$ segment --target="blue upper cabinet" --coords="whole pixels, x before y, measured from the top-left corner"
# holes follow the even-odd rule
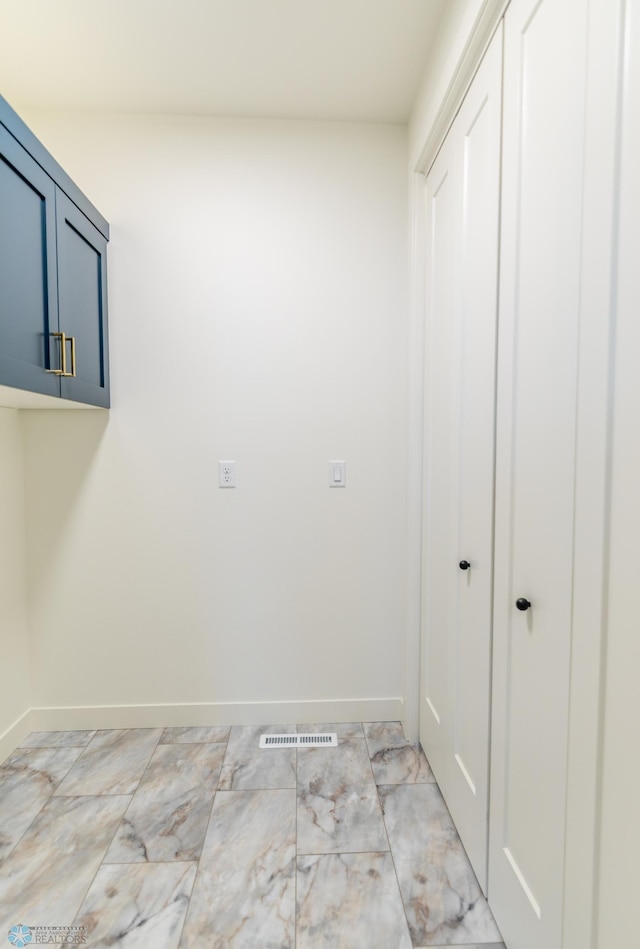
[[[105,407],[109,407],[109,386],[106,259],[107,241],[76,206],[58,189],[56,196],[56,214],[60,334],[57,338],[61,365],[63,361],[66,371],[60,375],[62,397]]]
[[[47,394],[60,395],[59,380],[50,372],[52,355],[50,343],[58,329],[58,305],[56,251],[55,187],[51,179],[7,131],[0,125],[0,383]]]
[[[0,96],[0,385],[96,406],[109,407],[109,377],[106,253],[109,225]],[[21,405],[19,394],[10,404]]]

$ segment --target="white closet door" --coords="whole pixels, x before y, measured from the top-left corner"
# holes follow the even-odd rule
[[[561,946],[572,596],[574,483],[586,53],[587,3],[583,0],[512,0],[505,16],[503,166],[497,438],[491,814],[489,901],[509,949],[557,949]],[[515,607],[518,597],[532,602],[523,612]]]
[[[426,183],[429,230],[426,388],[424,585],[423,643],[422,742],[482,888],[486,890],[490,699],[495,380],[499,199],[502,37],[501,27],[493,40]],[[462,570],[458,564],[466,561],[471,567]]]
[[[457,433],[458,371],[456,356],[456,299],[459,250],[459,225],[461,198],[455,141],[451,134],[443,145],[426,181],[427,231],[427,320],[426,324],[423,561],[420,739],[435,775],[445,793],[446,765],[451,740],[449,642],[455,608],[457,576],[457,477],[455,462]]]

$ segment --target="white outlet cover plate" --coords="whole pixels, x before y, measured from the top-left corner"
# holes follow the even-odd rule
[[[236,488],[236,465],[235,461],[227,460],[222,460],[218,462],[219,468],[219,488]]]

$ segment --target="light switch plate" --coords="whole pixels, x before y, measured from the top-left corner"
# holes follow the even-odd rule
[[[346,487],[346,461],[343,460],[329,461],[329,487]]]

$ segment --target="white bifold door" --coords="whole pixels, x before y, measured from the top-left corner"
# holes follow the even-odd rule
[[[496,489],[494,649],[489,889],[491,906],[509,949],[560,949],[562,929],[569,696],[571,650],[575,459],[580,299],[588,4],[583,0],[512,0],[504,17],[504,97]]]
[[[487,885],[488,793],[490,717],[496,334],[497,307],[502,42],[500,26],[426,181],[427,259],[427,316],[426,320],[422,638],[420,739],[484,892]]]

